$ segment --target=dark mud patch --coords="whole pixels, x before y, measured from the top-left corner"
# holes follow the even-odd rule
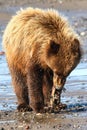
[[[87,111],[87,103],[79,103],[75,104],[70,104],[68,105],[66,110],[64,111],[67,112],[72,112],[76,113],[79,112],[83,112]]]

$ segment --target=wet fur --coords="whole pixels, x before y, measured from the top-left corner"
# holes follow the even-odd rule
[[[81,57],[81,53],[79,40],[77,35],[76,34],[69,25],[66,19],[62,16],[56,11],[51,9],[45,10],[29,8],[28,9],[17,12],[17,15],[14,16],[8,24],[4,33],[3,39],[4,49],[5,47],[6,56],[9,67],[11,73],[13,84],[18,101],[18,108],[21,109],[20,105],[21,107],[25,106],[25,108],[30,105],[33,110],[37,112],[42,112],[44,107],[45,102],[48,102],[49,100],[48,98],[52,90],[53,82],[53,74],[54,72],[65,77],[67,77],[70,73],[77,65],[79,62]],[[60,46],[59,48],[57,47]]]

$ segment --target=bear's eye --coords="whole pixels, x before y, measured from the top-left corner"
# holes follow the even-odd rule
[[[54,42],[55,41],[51,41],[50,44],[51,52],[55,54],[59,51],[60,45],[59,44]]]

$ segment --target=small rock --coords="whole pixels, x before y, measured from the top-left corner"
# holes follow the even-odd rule
[[[61,124],[59,124],[59,127],[61,127]]]
[[[22,116],[25,116],[25,113],[23,111]]]
[[[78,128],[80,128],[82,127],[78,125]]]
[[[13,126],[12,128],[11,126],[11,130],[14,130]]]
[[[37,129],[41,128],[41,125],[37,125]]]
[[[55,124],[53,127],[54,128],[56,128]]]
[[[62,4],[64,2],[61,0],[59,0],[59,3]]]
[[[4,114],[8,116],[8,112],[4,112],[6,113]]]
[[[42,116],[42,114],[40,113],[35,114],[38,116]]]
[[[29,125],[28,124],[25,128],[26,130],[30,129]]]
[[[63,119],[67,117],[65,116],[60,117]]]
[[[81,32],[80,35],[83,36],[85,35],[85,32]]]
[[[76,117],[79,115],[76,113],[73,115]]]
[[[82,96],[78,96],[79,99],[82,99],[84,97]]]
[[[75,128],[76,128],[76,125],[72,126]]]

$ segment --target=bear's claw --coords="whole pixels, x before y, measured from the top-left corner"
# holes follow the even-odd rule
[[[24,104],[20,104],[17,108],[18,111],[21,112],[32,111],[32,108],[28,105]]]
[[[57,113],[61,111],[62,110],[66,109],[67,107],[67,105],[65,104],[60,103],[58,104],[53,107],[46,107],[44,108],[45,112],[52,113]]]

